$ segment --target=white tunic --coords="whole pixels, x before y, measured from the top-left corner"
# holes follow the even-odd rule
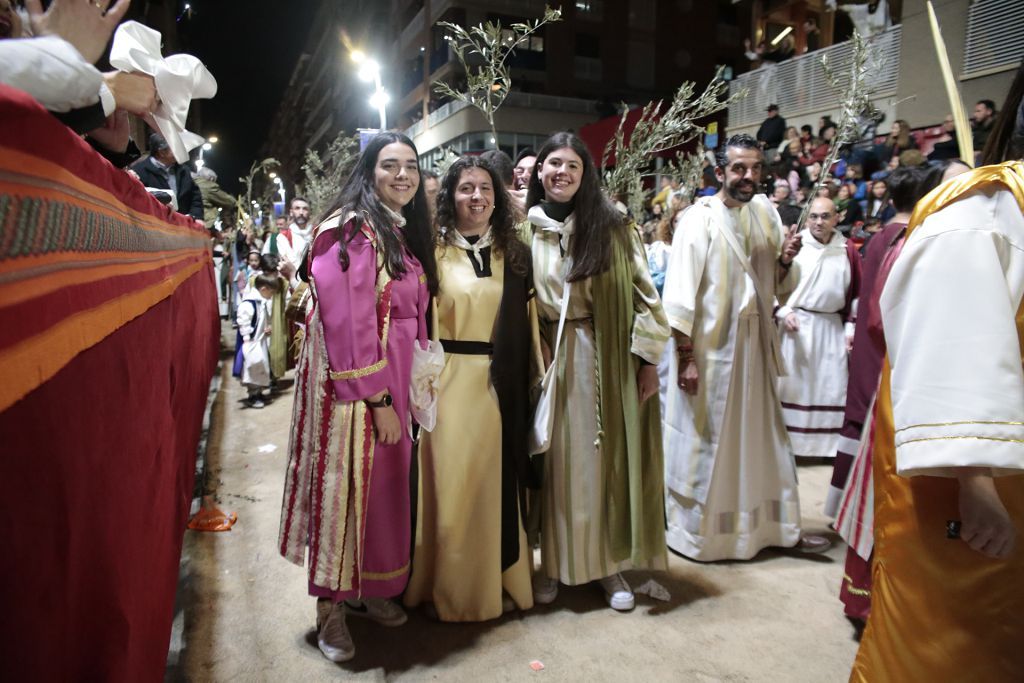
[[[879,299],[890,363],[897,471],[902,475],[954,476],[953,467],[990,467],[995,475],[1020,474],[1024,467],[1024,341],[1019,337],[1017,320],[1024,316],[1024,215],[1013,194],[1001,189],[987,194],[977,190],[928,217],[908,238]]]
[[[844,417],[848,376],[845,328],[841,313],[846,306],[853,277],[846,239],[836,231],[828,244],[822,244],[806,229],[801,233],[803,245],[795,260],[799,267],[800,279],[790,297],[779,297],[785,304],[776,311],[787,375],[779,379],[779,393],[786,425],[795,455],[834,458]],[[785,317],[795,314],[799,324],[798,331],[789,331],[784,324]]]
[[[670,548],[696,560],[749,559],[766,546],[794,546],[801,536],[796,473],[776,392],[777,370],[773,346],[778,343],[770,309],[775,292],[776,265],[785,234],[777,212],[762,194],[741,208],[727,209],[718,197],[702,198],[687,212],[674,238],[664,293],[664,304],[672,328],[692,338],[699,376],[698,391],[691,397],[670,381],[664,423],[667,499],[667,538]],[[723,232],[728,231],[747,255],[766,301],[759,306],[753,282]],[[792,266],[785,285],[799,276],[799,265]],[[677,375],[677,359],[671,358],[670,378]]]

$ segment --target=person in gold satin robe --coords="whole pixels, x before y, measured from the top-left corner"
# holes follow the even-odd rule
[[[529,248],[519,239],[509,195],[492,167],[477,157],[463,157],[452,164],[442,181],[437,201],[439,291],[436,300],[435,333],[445,351],[445,366],[440,378],[436,427],[423,435],[419,451],[420,479],[417,531],[412,574],[404,599],[407,606],[429,603],[442,621],[480,621],[497,618],[506,610],[532,608],[531,563],[520,504],[520,485],[530,484],[527,445],[531,359],[535,374],[540,365],[536,318],[532,313],[533,287]]]
[[[943,183],[919,202],[910,221],[904,246],[892,265],[879,302],[887,352],[875,412],[875,552],[871,611],[850,681],[964,681],[992,683],[1023,680],[1024,674],[1024,548],[1018,539],[1024,521],[1024,161],[987,165]],[[1019,108],[1024,88],[1024,69],[1011,89],[1012,100],[994,134],[1004,140],[1004,159],[1024,157],[1024,111]]]

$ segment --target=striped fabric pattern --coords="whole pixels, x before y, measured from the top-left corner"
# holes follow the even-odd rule
[[[151,198],[138,194],[130,207],[103,178],[82,178],[55,160],[7,146],[13,131],[7,126],[0,134],[0,374],[6,379],[0,386],[0,411],[7,408],[59,372],[70,360],[169,296],[187,279],[200,271],[210,258],[208,235],[184,217],[174,214]]]

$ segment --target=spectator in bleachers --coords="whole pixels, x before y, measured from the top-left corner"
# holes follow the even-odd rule
[[[854,227],[863,222],[863,212],[858,201],[853,198],[853,194],[855,187],[854,183],[844,182],[838,189],[835,201],[836,210],[839,218],[838,227],[844,235],[849,235]]]
[[[864,179],[863,174],[863,168],[861,164],[854,163],[850,163],[847,168],[844,180],[848,183],[853,185],[852,198],[858,202],[865,200],[867,193],[867,183]]]
[[[786,128],[783,140],[779,143],[777,150],[778,155],[782,156],[788,152],[791,145],[795,143],[799,151],[800,137],[798,130],[793,125]]]
[[[895,212],[889,197],[887,183],[884,179],[874,180],[864,208],[865,228],[868,232],[876,232],[881,225],[887,224]]]
[[[800,127],[800,140],[802,144],[811,141],[813,137],[813,128],[809,124],[805,124]]]
[[[805,52],[812,52],[818,50],[821,45],[821,33],[818,25],[818,21],[816,17],[810,16],[804,21],[803,26],[805,37]]]
[[[769,198],[771,202],[777,209],[781,206],[791,203],[791,197],[792,191],[788,181],[780,178],[775,180],[773,190]]]
[[[933,145],[933,149],[928,155],[928,161],[935,161],[960,158],[958,142],[954,118],[952,114],[947,114],[943,121],[942,126],[943,133],[941,138]]]
[[[886,140],[881,146],[879,156],[883,163],[887,164],[891,161],[893,157],[897,157],[903,152],[912,149],[918,149],[918,144],[916,138],[911,132],[911,128],[907,121],[902,119],[898,119],[893,122],[890,134]]]
[[[770,104],[767,109],[767,117],[760,126],[757,132],[756,138],[762,149],[771,156],[767,159],[769,163],[772,161],[777,149],[785,137],[786,129],[786,121],[779,113],[779,107],[775,104]]]
[[[986,99],[978,101],[975,105],[973,113],[971,118],[974,149],[978,154],[984,148],[995,121],[996,109],[995,103],[991,100]]]
[[[818,127],[818,131],[817,138],[824,138],[825,132],[826,129],[831,126],[834,127],[835,123],[831,118],[831,116],[826,114],[819,118]]]

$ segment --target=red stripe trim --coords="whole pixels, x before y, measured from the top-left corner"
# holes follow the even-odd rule
[[[286,489],[289,493],[288,503],[285,507],[285,517],[282,529],[280,548],[280,554],[287,556],[299,487],[299,474],[303,467],[302,459],[303,455],[304,431],[307,417],[308,377],[308,363],[304,358],[300,365],[301,375],[296,382],[295,399],[297,403],[295,410],[297,417],[297,423],[292,435],[291,470],[288,474],[291,483]]]
[[[782,402],[781,404],[783,408],[802,411],[817,411],[840,412],[845,412],[845,406],[834,406],[812,405],[808,406],[792,403]]]

